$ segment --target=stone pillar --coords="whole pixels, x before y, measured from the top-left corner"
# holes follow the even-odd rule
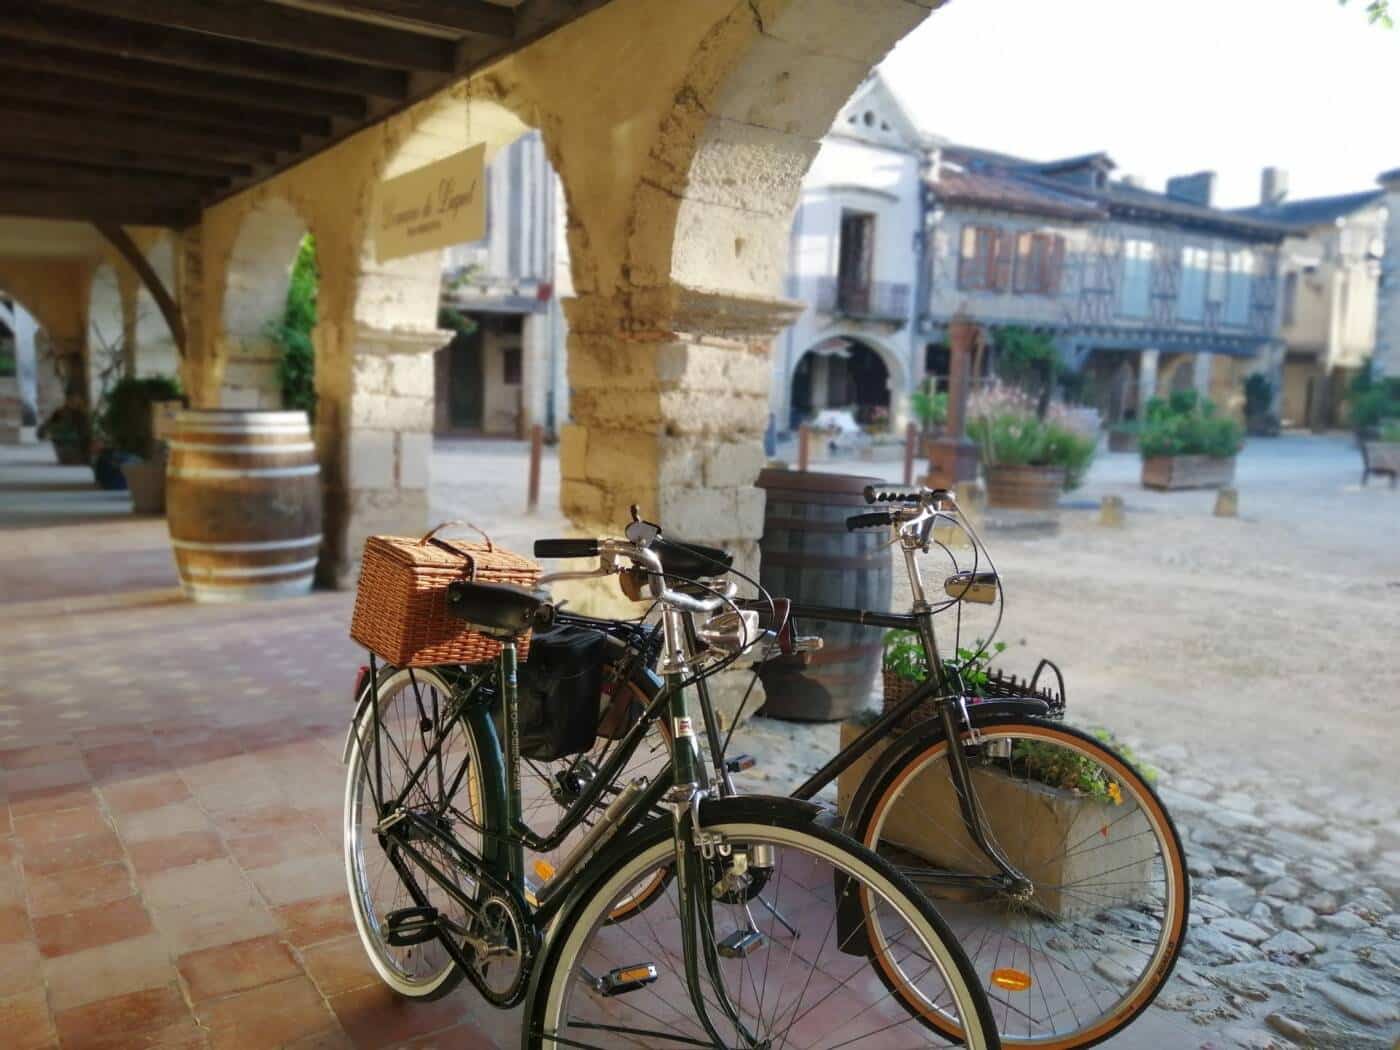
[[[36,321],[17,301],[14,305],[12,329],[15,343],[16,369],[16,381],[20,411],[18,437],[20,443],[33,443],[36,439],[35,433],[38,420],[37,377],[37,357],[36,338],[38,331]]]
[[[1192,364],[1193,385],[1200,398],[1205,399],[1210,398],[1213,355],[1205,352],[1195,354]]]
[[[1156,395],[1159,352],[1155,349],[1142,351],[1139,356],[1138,397],[1138,419],[1145,419],[1147,403]]]
[[[1385,253],[1382,261],[1377,306],[1377,323],[1373,373],[1378,376],[1400,377],[1400,168],[1381,174],[1378,180],[1384,188],[1388,217],[1385,238]]]
[[[451,333],[435,331],[394,331],[358,324],[350,341],[348,382],[341,391],[334,375],[318,376],[318,448],[327,491],[323,582],[339,587],[354,586],[364,540],[374,534],[414,535],[428,529],[429,474],[432,445],[434,367],[433,352],[450,341]],[[334,357],[322,347],[330,341],[330,332],[318,325],[316,337],[318,364]]]

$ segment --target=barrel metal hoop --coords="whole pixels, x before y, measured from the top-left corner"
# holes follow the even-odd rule
[[[175,549],[182,550],[212,552],[253,552],[283,550],[320,544],[323,534],[316,534],[308,537],[283,540],[248,542],[233,541],[217,542],[192,541],[172,539],[171,543]]]
[[[204,577],[227,578],[251,578],[295,574],[310,572],[316,567],[318,559],[313,558],[308,560],[261,567],[225,567],[194,565],[186,565],[185,569],[186,575],[192,578]]]
[[[228,469],[222,468],[169,468],[168,476],[172,478],[195,479],[228,480],[243,478],[266,478],[311,476],[319,474],[319,465],[312,464],[303,466],[279,468]]]
[[[761,557],[763,563],[768,565],[801,568],[816,571],[831,569],[871,569],[888,571],[888,552],[882,547],[862,556],[849,556],[807,553],[799,553],[762,550]]]
[[[245,454],[283,454],[315,452],[314,443],[307,442],[292,444],[224,444],[175,441],[169,441],[169,448],[174,451],[204,452],[220,454],[228,453]]]

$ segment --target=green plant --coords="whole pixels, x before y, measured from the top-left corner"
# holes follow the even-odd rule
[[[1247,418],[1255,418],[1267,416],[1272,408],[1274,392],[1273,385],[1264,374],[1256,373],[1246,377],[1243,384],[1245,400],[1244,412]]]
[[[1108,429],[1113,432],[1127,434],[1139,434],[1142,429],[1142,423],[1137,420],[1125,420],[1112,424]]]
[[[1029,414],[1007,411],[993,415],[976,417],[967,424],[968,436],[980,447],[984,464],[991,466],[1037,466],[1060,467],[1066,471],[1066,490],[1073,490],[1081,484],[1096,452],[1097,440],[1055,422],[1046,421]]]
[[[911,409],[925,431],[946,423],[948,408],[948,393],[931,390],[931,382],[927,380],[911,396]]]
[[[1400,419],[1400,377],[1377,377],[1374,371],[1373,360],[1353,378],[1349,388],[1350,402],[1350,418],[1353,426],[1359,430],[1373,429],[1390,419]]]
[[[50,440],[59,445],[80,445],[86,458],[92,439],[92,422],[90,414],[80,396],[70,394],[68,400],[52,412],[38,428],[38,437],[43,440]]]
[[[1043,333],[1017,326],[1007,326],[998,331],[995,338],[996,351],[995,362],[996,373],[1004,382],[1024,390],[1037,400],[1037,417],[1044,418],[1056,380],[1063,368],[1059,355],[1050,337]]]
[[[915,632],[904,630],[890,630],[883,637],[883,669],[907,680],[921,682],[928,678],[927,662],[919,636]],[[958,647],[955,658],[944,659],[946,672],[953,678],[960,674],[965,687],[972,695],[981,696],[989,679],[992,661],[1008,648],[1005,642],[998,642],[986,647],[979,638],[971,648]]]
[[[1106,768],[1095,759],[1060,745],[1047,742],[1018,740],[1012,748],[1011,763],[1013,769],[1040,783],[1081,794],[1099,802],[1116,805],[1122,804],[1121,787]],[[1099,729],[1093,732],[1100,741],[1111,747],[1135,768],[1149,784],[1155,784],[1158,778],[1157,771],[1139,761],[1130,748],[1119,741],[1108,730]]]
[[[1390,420],[1383,423],[1379,430],[1379,439],[1383,442],[1387,442],[1400,443],[1400,420]]]
[[[302,240],[293,266],[282,316],[267,323],[267,335],[279,348],[278,376],[284,408],[304,410],[314,420],[316,403],[315,382],[315,356],[312,334],[317,318],[317,296],[319,276],[316,260],[314,238],[308,233]]]
[[[1203,455],[1221,458],[1236,455],[1242,444],[1242,427],[1232,419],[1217,416],[1215,406],[1207,399],[1202,399],[1193,391],[1178,391],[1167,400],[1152,398],[1146,408],[1146,420],[1139,434],[1139,450],[1144,457],[1187,455]]]
[[[177,380],[164,376],[137,378],[128,376],[118,380],[106,394],[97,414],[97,430],[105,445],[117,451],[150,460],[155,455],[155,442],[152,430],[151,406],[153,402],[180,399],[182,394]]]

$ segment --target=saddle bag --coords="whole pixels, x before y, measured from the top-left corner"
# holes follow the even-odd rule
[[[568,623],[534,633],[528,658],[519,671],[518,702],[522,757],[548,762],[592,749],[599,726],[599,703],[608,636],[602,631]]]

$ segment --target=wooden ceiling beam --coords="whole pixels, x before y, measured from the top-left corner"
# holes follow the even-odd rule
[[[337,117],[360,122],[367,114],[366,100],[356,95],[300,87],[294,92],[274,83],[240,77],[201,73],[116,55],[104,55],[73,49],[14,42],[0,50],[0,68],[84,79],[88,81],[159,92],[183,98],[213,100],[309,116],[314,118]]]
[[[93,141],[90,136],[73,137],[62,132],[52,135],[28,134],[21,140],[0,138],[0,162],[14,158],[26,158],[76,164],[98,165],[120,170],[198,178],[223,180],[251,176],[254,169],[250,164],[215,160],[207,158],[175,157],[157,154],[135,152],[125,148],[104,146]]]
[[[204,158],[251,165],[275,163],[276,155],[249,145],[184,134],[137,124],[135,130],[112,121],[66,118],[35,112],[31,107],[0,102],[0,124],[10,145],[17,146],[29,138],[82,145],[86,143],[110,149],[128,150],[138,156],[149,154],[170,157],[186,157],[198,161]]]
[[[483,36],[506,40],[515,36],[514,12],[509,8],[479,0],[314,0],[318,8],[342,10],[346,12],[385,16],[415,22],[423,25],[457,32],[464,35]]]
[[[400,71],[305,55],[277,48],[222,39],[198,33],[141,24],[45,6],[32,0],[6,0],[6,9],[0,21],[0,37],[108,54],[119,54],[177,67],[322,89],[339,90],[400,101],[407,94],[407,75]]]
[[[184,30],[340,60],[412,71],[445,73],[452,71],[452,44],[435,37],[255,0],[107,0],[49,0],[64,7],[150,25]]]
[[[181,175],[143,171],[97,164],[82,164],[29,156],[11,156],[0,153],[0,169],[8,179],[47,186],[53,188],[92,189],[97,190],[106,187],[122,187],[180,198],[202,197],[228,183],[226,178],[203,175]]]
[[[70,107],[0,97],[0,127],[7,133],[22,135],[28,130],[42,134],[43,128],[51,125],[74,131],[91,133],[95,140],[135,149],[180,155],[214,156],[226,159],[276,161],[274,153],[295,151],[301,146],[298,137],[217,127],[184,125],[171,122],[150,121],[94,112],[77,107]]]
[[[113,194],[101,192],[55,190],[7,184],[0,180],[0,215],[5,216],[99,222],[115,222],[127,225],[161,226],[180,229],[198,220],[198,207],[177,205],[167,201],[154,202],[144,199],[122,199]]]
[[[329,118],[297,114],[205,99],[193,100],[174,95],[71,77],[50,75],[35,77],[24,72],[0,68],[0,97],[53,103],[154,118],[167,118],[296,136],[306,134],[324,137],[331,133]]]

